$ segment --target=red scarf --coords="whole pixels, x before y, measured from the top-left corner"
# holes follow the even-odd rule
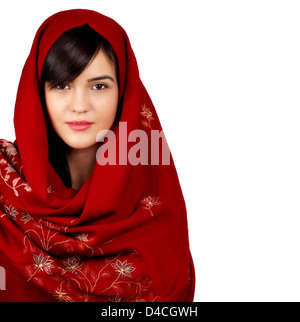
[[[46,125],[39,97],[38,84],[45,59],[52,45],[65,30],[87,24],[109,41],[117,56],[119,65],[120,96],[122,100],[122,111],[120,122],[126,122],[128,133],[135,129],[142,129],[151,137],[151,130],[162,130],[156,111],[140,79],[136,60],[126,33],[114,20],[93,11],[79,9],[61,12],[48,18],[38,30],[22,73],[17,96],[14,119],[16,138],[14,143],[0,139],[0,266],[4,267],[6,274],[6,291],[0,291],[0,301],[189,301],[193,300],[195,282],[193,264],[189,248],[186,209],[185,204],[172,157],[169,165],[107,165],[96,164],[93,173],[78,192],[71,188],[66,188],[48,160],[48,147]],[[114,129],[118,142],[119,125]]]

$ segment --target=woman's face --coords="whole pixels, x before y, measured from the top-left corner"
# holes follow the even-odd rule
[[[48,82],[45,83],[45,98],[47,110],[53,127],[55,131],[62,140],[73,149],[84,149],[96,144],[97,133],[101,130],[107,130],[111,128],[114,122],[117,110],[118,102],[118,87],[114,64],[101,49],[92,61],[88,66],[75,80],[67,84],[62,84],[51,89]]]

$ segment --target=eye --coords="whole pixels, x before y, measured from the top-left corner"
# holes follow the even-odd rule
[[[69,86],[65,84],[60,84],[55,87],[59,90],[69,89]]]
[[[94,84],[92,88],[99,91],[102,90],[103,90],[108,87],[107,85],[103,84]]]

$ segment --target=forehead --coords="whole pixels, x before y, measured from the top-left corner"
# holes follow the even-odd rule
[[[100,76],[105,75],[103,74],[108,75],[112,77],[115,77],[115,69],[114,64],[104,51],[100,49],[100,50],[91,61],[86,68],[76,79],[97,77]]]

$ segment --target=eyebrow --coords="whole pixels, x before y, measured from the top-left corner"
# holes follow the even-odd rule
[[[110,76],[106,75],[102,75],[104,76],[95,77],[95,78],[88,79],[88,82],[91,82],[101,80],[108,79],[112,81],[113,82],[114,82],[114,78]]]

